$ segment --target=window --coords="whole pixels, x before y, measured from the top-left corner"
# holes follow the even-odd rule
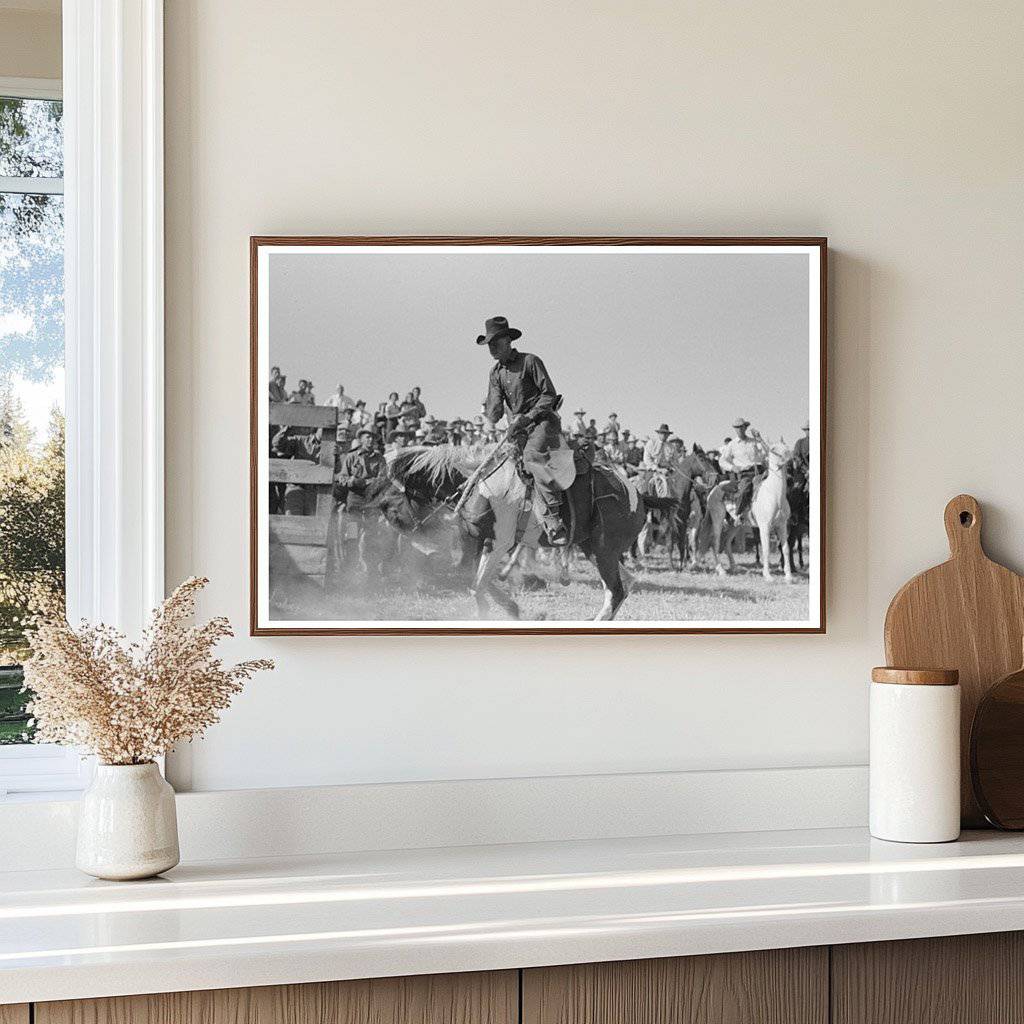
[[[43,788],[48,790],[77,787],[79,758],[52,746],[32,745],[32,722],[26,711],[20,662],[29,650],[24,621],[35,597],[44,592],[63,594],[65,579],[64,399],[64,269],[63,114],[58,83],[0,80],[0,796]]]
[[[64,322],[63,364],[66,368],[65,557],[64,583],[69,617],[101,622],[137,636],[147,613],[164,595],[163,562],[163,0],[118,0],[111,3],[65,3],[62,20],[63,82],[45,83],[0,78],[0,97],[16,100],[19,113],[29,99],[61,104],[59,117],[50,116],[49,125],[63,131],[63,156],[45,131],[46,146],[20,128],[0,141],[5,153],[0,188],[5,204],[47,209],[52,227],[58,210],[63,211],[64,291],[37,292],[49,300],[30,306],[33,327],[59,314]],[[70,751],[19,741],[0,746],[0,800],[54,798],[72,794],[87,784],[93,762]],[[61,355],[56,333],[25,336],[29,314],[8,295],[8,287],[0,278],[0,316],[9,314],[20,331],[18,353],[28,357],[18,374],[60,394]],[[29,272],[32,265],[8,221],[0,254],[4,273]],[[14,344],[0,350],[0,369],[13,376]],[[21,737],[26,722],[6,722]],[[53,116],[58,106],[30,108]],[[38,398],[45,416],[50,397]],[[14,720],[17,709],[0,713]]]

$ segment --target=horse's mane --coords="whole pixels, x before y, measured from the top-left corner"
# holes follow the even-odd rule
[[[395,461],[392,472],[401,479],[411,474],[420,473],[434,485],[440,485],[447,477],[456,472],[468,477],[494,450],[495,444],[458,445],[445,444],[433,446],[411,447],[401,451]]]

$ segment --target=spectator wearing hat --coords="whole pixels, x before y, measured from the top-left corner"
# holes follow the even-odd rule
[[[367,427],[362,427],[358,432],[355,450],[346,455],[336,476],[335,496],[342,500],[341,492],[344,492],[345,507],[350,512],[362,507],[368,483],[383,473],[385,465],[383,455],[376,449],[374,431]]]
[[[617,412],[610,412],[607,422],[604,428],[606,432],[614,432],[617,436],[621,429],[619,422]]]
[[[614,465],[624,466],[625,462],[625,456],[620,443],[618,435],[615,431],[606,431],[604,448],[605,454],[610,462]]]
[[[387,435],[387,446],[389,451],[393,453],[407,446],[409,441],[409,433],[400,427],[397,427],[390,430]]]
[[[357,431],[365,427],[370,427],[373,421],[373,415],[366,408],[366,403],[364,399],[358,399],[354,404],[352,412],[351,421],[352,425]]]
[[[336,440],[339,446],[346,447],[354,435],[354,429],[351,422],[352,412],[354,410],[350,409],[339,410],[338,415],[336,431]]]
[[[628,428],[624,428],[619,435],[618,448],[622,457],[622,462],[625,463],[627,454],[631,449],[631,433]]]
[[[736,492],[737,516],[742,515],[749,507],[752,499],[754,478],[763,467],[763,448],[754,437],[748,435],[749,421],[739,416],[732,425],[737,432],[737,436],[728,441],[722,447],[719,459],[719,467],[731,479],[739,483]]]
[[[578,439],[586,436],[587,430],[587,426],[584,420],[585,410],[581,407],[574,411],[573,415],[573,419],[570,425],[570,432],[571,436]]]
[[[640,468],[644,470],[665,470],[671,467],[673,453],[667,441],[672,432],[666,423],[662,423],[655,432],[655,436],[649,439],[644,447]]]

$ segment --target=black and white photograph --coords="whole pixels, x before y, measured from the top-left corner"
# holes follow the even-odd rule
[[[330,239],[252,238],[252,628],[254,633],[823,631],[823,478],[825,243],[823,239]]]

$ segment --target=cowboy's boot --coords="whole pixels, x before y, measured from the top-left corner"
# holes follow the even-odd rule
[[[542,520],[549,544],[554,547],[566,546],[568,542],[568,535],[559,509],[552,507],[547,507],[542,515]]]

